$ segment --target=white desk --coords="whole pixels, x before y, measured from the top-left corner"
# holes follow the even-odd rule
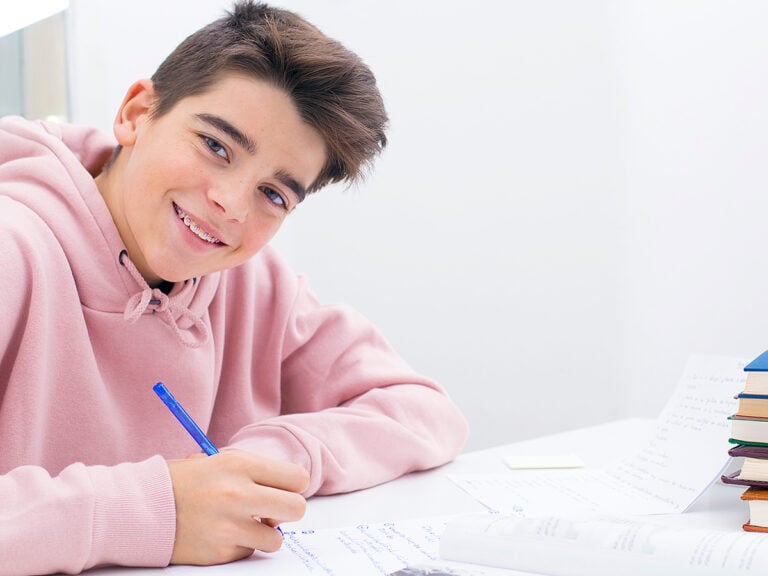
[[[411,474],[386,484],[362,491],[341,495],[316,497],[309,500],[307,514],[299,523],[283,524],[283,528],[340,528],[365,523],[373,524],[387,521],[465,513],[481,513],[487,510],[449,480],[446,474],[510,472],[501,459],[507,455],[533,455],[545,453],[576,453],[588,467],[600,466],[642,446],[651,432],[654,420],[628,419],[464,454],[451,463],[438,469]],[[739,529],[748,516],[747,505],[738,498],[743,489],[715,482],[688,513],[653,517],[672,526],[685,526],[733,531]],[[178,567],[170,571],[174,574],[195,574],[201,576],[254,574],[254,566],[247,561],[224,566],[205,568]],[[157,576],[162,570],[113,568],[90,571],[88,576]]]
[[[453,462],[435,470],[411,474],[392,482],[363,491],[348,494],[313,498],[309,501],[307,514],[298,525],[319,528],[337,528],[363,522],[381,522],[393,519],[403,519],[457,513],[475,513],[488,511],[446,478],[449,474],[510,472],[501,459],[507,455],[533,455],[545,453],[577,453],[588,467],[601,466],[623,454],[639,449],[644,443],[654,424],[652,419],[626,419],[483,450],[462,454]],[[686,514],[665,515],[664,521],[676,526],[694,526],[725,530],[739,530],[748,517],[747,505],[738,498],[744,488],[724,484],[717,481]]]

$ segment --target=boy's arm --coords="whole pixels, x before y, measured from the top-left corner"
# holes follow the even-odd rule
[[[161,457],[154,457],[143,462],[109,467],[74,464],[66,468],[56,477],[51,477],[43,468],[23,465],[0,476],[0,576],[16,576],[62,572],[76,573],[100,564],[117,564],[129,566],[164,566],[168,564],[173,546],[175,528],[174,501],[167,465]]]
[[[465,441],[467,429],[465,420],[447,397],[423,385],[400,384],[374,389],[338,407],[307,413],[282,415],[243,428],[232,438],[231,446],[278,459],[283,459],[302,464],[310,473],[310,483],[304,495],[341,493],[369,487],[394,479],[409,472],[431,468],[447,463],[458,454]]]
[[[243,427],[229,440],[232,446],[277,459],[287,459],[303,465],[310,471],[311,479],[305,495],[345,492],[376,485],[412,471],[435,467],[453,459],[463,447],[467,434],[467,423],[456,406],[439,385],[415,372],[392,348],[368,320],[347,306],[321,306],[302,278],[287,272],[277,256],[268,263],[275,283],[269,309],[257,310],[254,315],[258,324],[270,326],[268,315],[277,316],[282,327],[280,384],[281,415]],[[258,357],[270,357],[273,349],[256,344],[254,374],[260,377],[270,371],[260,368]],[[290,311],[281,318],[279,310],[290,293]],[[266,289],[262,286],[247,297],[251,302],[264,295]],[[266,382],[253,382],[255,396]]]

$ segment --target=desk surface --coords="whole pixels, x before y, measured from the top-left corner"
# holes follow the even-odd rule
[[[589,466],[601,466],[611,459],[610,455],[641,446],[652,429],[653,420],[628,419],[551,435],[520,442],[462,454],[454,461],[437,469],[410,474],[389,483],[354,493],[317,497],[308,500],[307,514],[298,525],[319,528],[338,528],[364,522],[371,523],[457,513],[480,513],[488,511],[447,478],[449,474],[510,472],[502,460],[505,455],[533,455],[545,453],[575,453]]]
[[[627,419],[463,454],[453,462],[437,469],[410,474],[394,481],[367,490],[341,495],[315,497],[309,500],[306,516],[299,522],[283,525],[287,528],[340,528],[361,523],[372,523],[456,514],[486,512],[485,508],[447,478],[448,474],[509,472],[502,459],[509,455],[531,455],[561,453],[575,453],[590,467],[602,466],[618,456],[643,446],[652,432],[654,421],[649,419]],[[685,526],[733,531],[739,530],[748,516],[747,505],[739,499],[742,489],[734,486],[724,485],[718,481],[711,486],[688,512],[654,517],[671,526]],[[101,569],[88,572],[89,576],[133,576],[159,574],[160,570]],[[202,569],[198,574],[205,574],[207,569]]]
[[[629,453],[644,446],[655,424],[653,419],[626,419],[463,454],[453,462],[435,470],[415,473],[386,484],[355,493],[314,498],[309,501],[306,515],[296,526],[320,528],[338,528],[362,522],[370,523],[458,513],[480,513],[488,511],[448,479],[447,474],[510,472],[502,460],[504,456],[575,453],[590,467],[602,466],[622,454]],[[723,484],[718,481],[714,483],[687,513],[664,515],[664,521],[677,526],[695,526],[723,530],[740,529],[748,516],[747,505],[738,498],[744,488]]]

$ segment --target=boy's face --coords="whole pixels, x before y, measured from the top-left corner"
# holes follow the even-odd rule
[[[154,95],[150,81],[136,82],[122,103],[114,131],[123,148],[114,165],[96,180],[133,262],[151,286],[164,280],[174,282],[237,266],[253,256],[273,237],[288,214],[304,198],[304,192],[318,176],[326,160],[326,147],[320,134],[301,120],[290,97],[267,82],[238,75],[228,75],[203,94],[183,98],[167,113],[156,119],[148,118]]]

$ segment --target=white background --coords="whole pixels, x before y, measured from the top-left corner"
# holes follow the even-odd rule
[[[768,268],[765,257],[768,109],[768,3],[761,0],[733,2],[709,0],[477,0],[470,2],[423,0],[284,0],[280,5],[298,12],[365,58],[378,77],[391,118],[390,146],[365,184],[351,190],[327,189],[306,201],[274,240],[297,270],[307,274],[322,300],[350,302],[373,320],[414,367],[438,379],[464,410],[473,429],[468,448],[478,448],[627,416],[655,416],[663,406],[692,352],[752,357],[768,348]],[[163,57],[184,37],[229,7],[223,0],[72,0],[69,15],[72,120],[108,128],[125,90],[134,79],[150,76]]]

